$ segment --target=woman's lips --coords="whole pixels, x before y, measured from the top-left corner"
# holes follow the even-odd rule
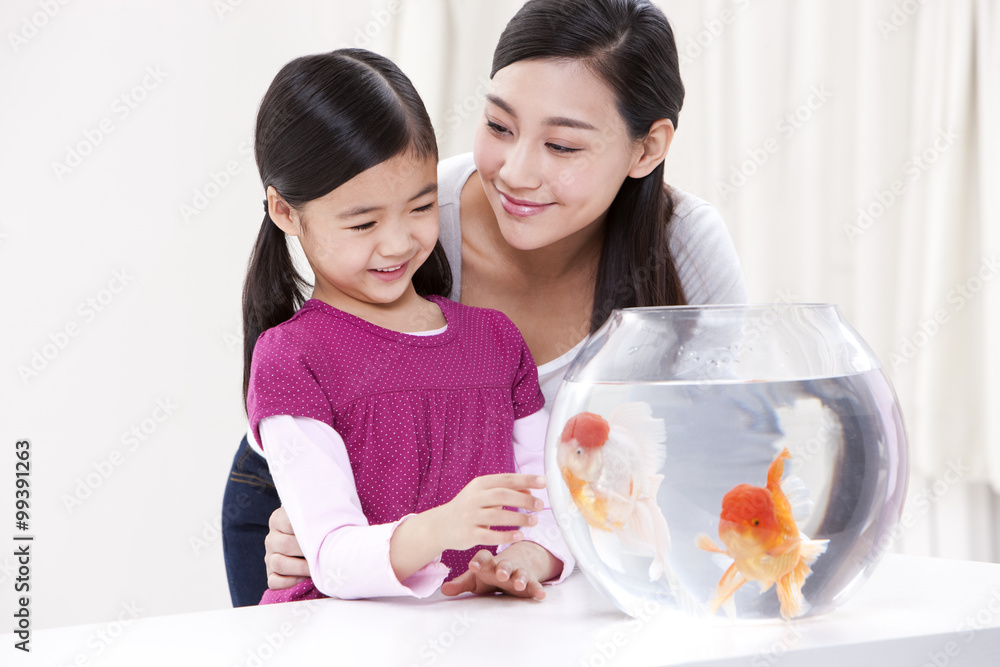
[[[372,269],[368,271],[378,279],[387,282],[391,282],[405,275],[408,262],[405,262],[395,267],[384,267],[392,270],[378,269]]]
[[[553,205],[552,203],[544,204],[540,204],[511,197],[500,191],[499,192],[501,203],[504,209],[508,214],[519,217],[529,217],[543,212],[549,207]]]

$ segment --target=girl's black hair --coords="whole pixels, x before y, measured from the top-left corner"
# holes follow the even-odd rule
[[[291,207],[299,207],[332,191],[364,171],[394,157],[409,152],[417,157],[438,159],[436,136],[423,103],[409,79],[388,59],[363,49],[342,49],[330,53],[300,57],[288,63],[277,74],[261,102],[256,121],[255,156],[263,187],[273,186]],[[254,345],[262,332],[289,319],[306,300],[307,283],[294,266],[285,233],[269,218],[265,201],[265,215],[252,253],[243,290],[243,324],[244,354],[243,397],[246,402]],[[451,290],[452,274],[439,241],[426,262],[416,272],[413,280],[417,293],[447,295]]]
[[[491,76],[504,67],[523,60],[556,58],[583,61],[612,91],[633,142],[646,138],[654,120],[669,118],[676,129],[684,95],[673,32],[664,14],[648,0],[529,0],[507,24],[494,53]],[[668,245],[668,225],[675,207],[669,187],[665,183],[663,162],[641,179],[627,177],[608,210],[590,324],[592,332],[599,328],[613,309],[636,306],[681,305],[687,303]]]

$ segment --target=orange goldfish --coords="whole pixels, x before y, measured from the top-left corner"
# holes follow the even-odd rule
[[[829,540],[811,540],[799,531],[793,517],[791,505],[781,486],[784,460],[792,457],[785,448],[769,466],[766,487],[757,487],[746,484],[739,484],[723,496],[718,534],[726,549],[721,549],[704,533],[695,538],[697,546],[707,551],[728,555],[733,561],[718,583],[715,596],[708,608],[713,615],[723,605],[728,613],[733,614],[732,596],[748,580],[758,581],[762,593],[776,584],[782,618],[791,619],[804,614],[802,588],[805,579],[811,574],[811,565],[826,551]]]
[[[595,413],[583,412],[571,418],[563,429],[557,451],[558,467],[574,502],[591,529],[592,542],[603,562],[617,571],[624,571],[621,561],[622,552],[654,556],[648,572],[651,582],[665,575],[673,580],[666,567],[666,554],[669,547],[669,533],[666,520],[656,502],[656,495],[663,476],[657,473],[662,467],[666,458],[665,431],[663,420],[652,418],[651,406],[642,402],[632,402],[620,405],[607,420]]]

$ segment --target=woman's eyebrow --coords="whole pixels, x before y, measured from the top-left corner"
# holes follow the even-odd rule
[[[592,124],[582,120],[561,116],[552,116],[544,119],[543,124],[547,126],[554,126],[588,130],[595,130],[599,129]],[[486,100],[498,107],[506,113],[516,119],[518,117],[516,113],[510,105],[500,98],[492,94],[487,94]]]

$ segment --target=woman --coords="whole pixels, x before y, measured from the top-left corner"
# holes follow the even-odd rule
[[[745,302],[746,292],[738,260],[723,221],[711,205],[664,184],[664,161],[674,134],[684,94],[672,30],[662,12],[647,0],[530,0],[509,22],[495,50],[489,92],[472,153],[445,160],[439,166],[440,235],[455,277],[451,298],[464,304],[501,310],[519,327],[538,366],[542,389],[548,404],[569,365],[586,340],[616,307]],[[236,457],[224,500],[224,544],[231,591],[236,605],[257,603],[265,586],[261,538],[269,515],[273,529],[267,539],[267,583],[273,588],[289,587],[309,574],[284,512],[271,512],[279,504],[264,463],[243,441]],[[441,590],[447,594],[496,590],[524,596],[538,590],[530,570],[521,559],[481,552],[466,573]]]

